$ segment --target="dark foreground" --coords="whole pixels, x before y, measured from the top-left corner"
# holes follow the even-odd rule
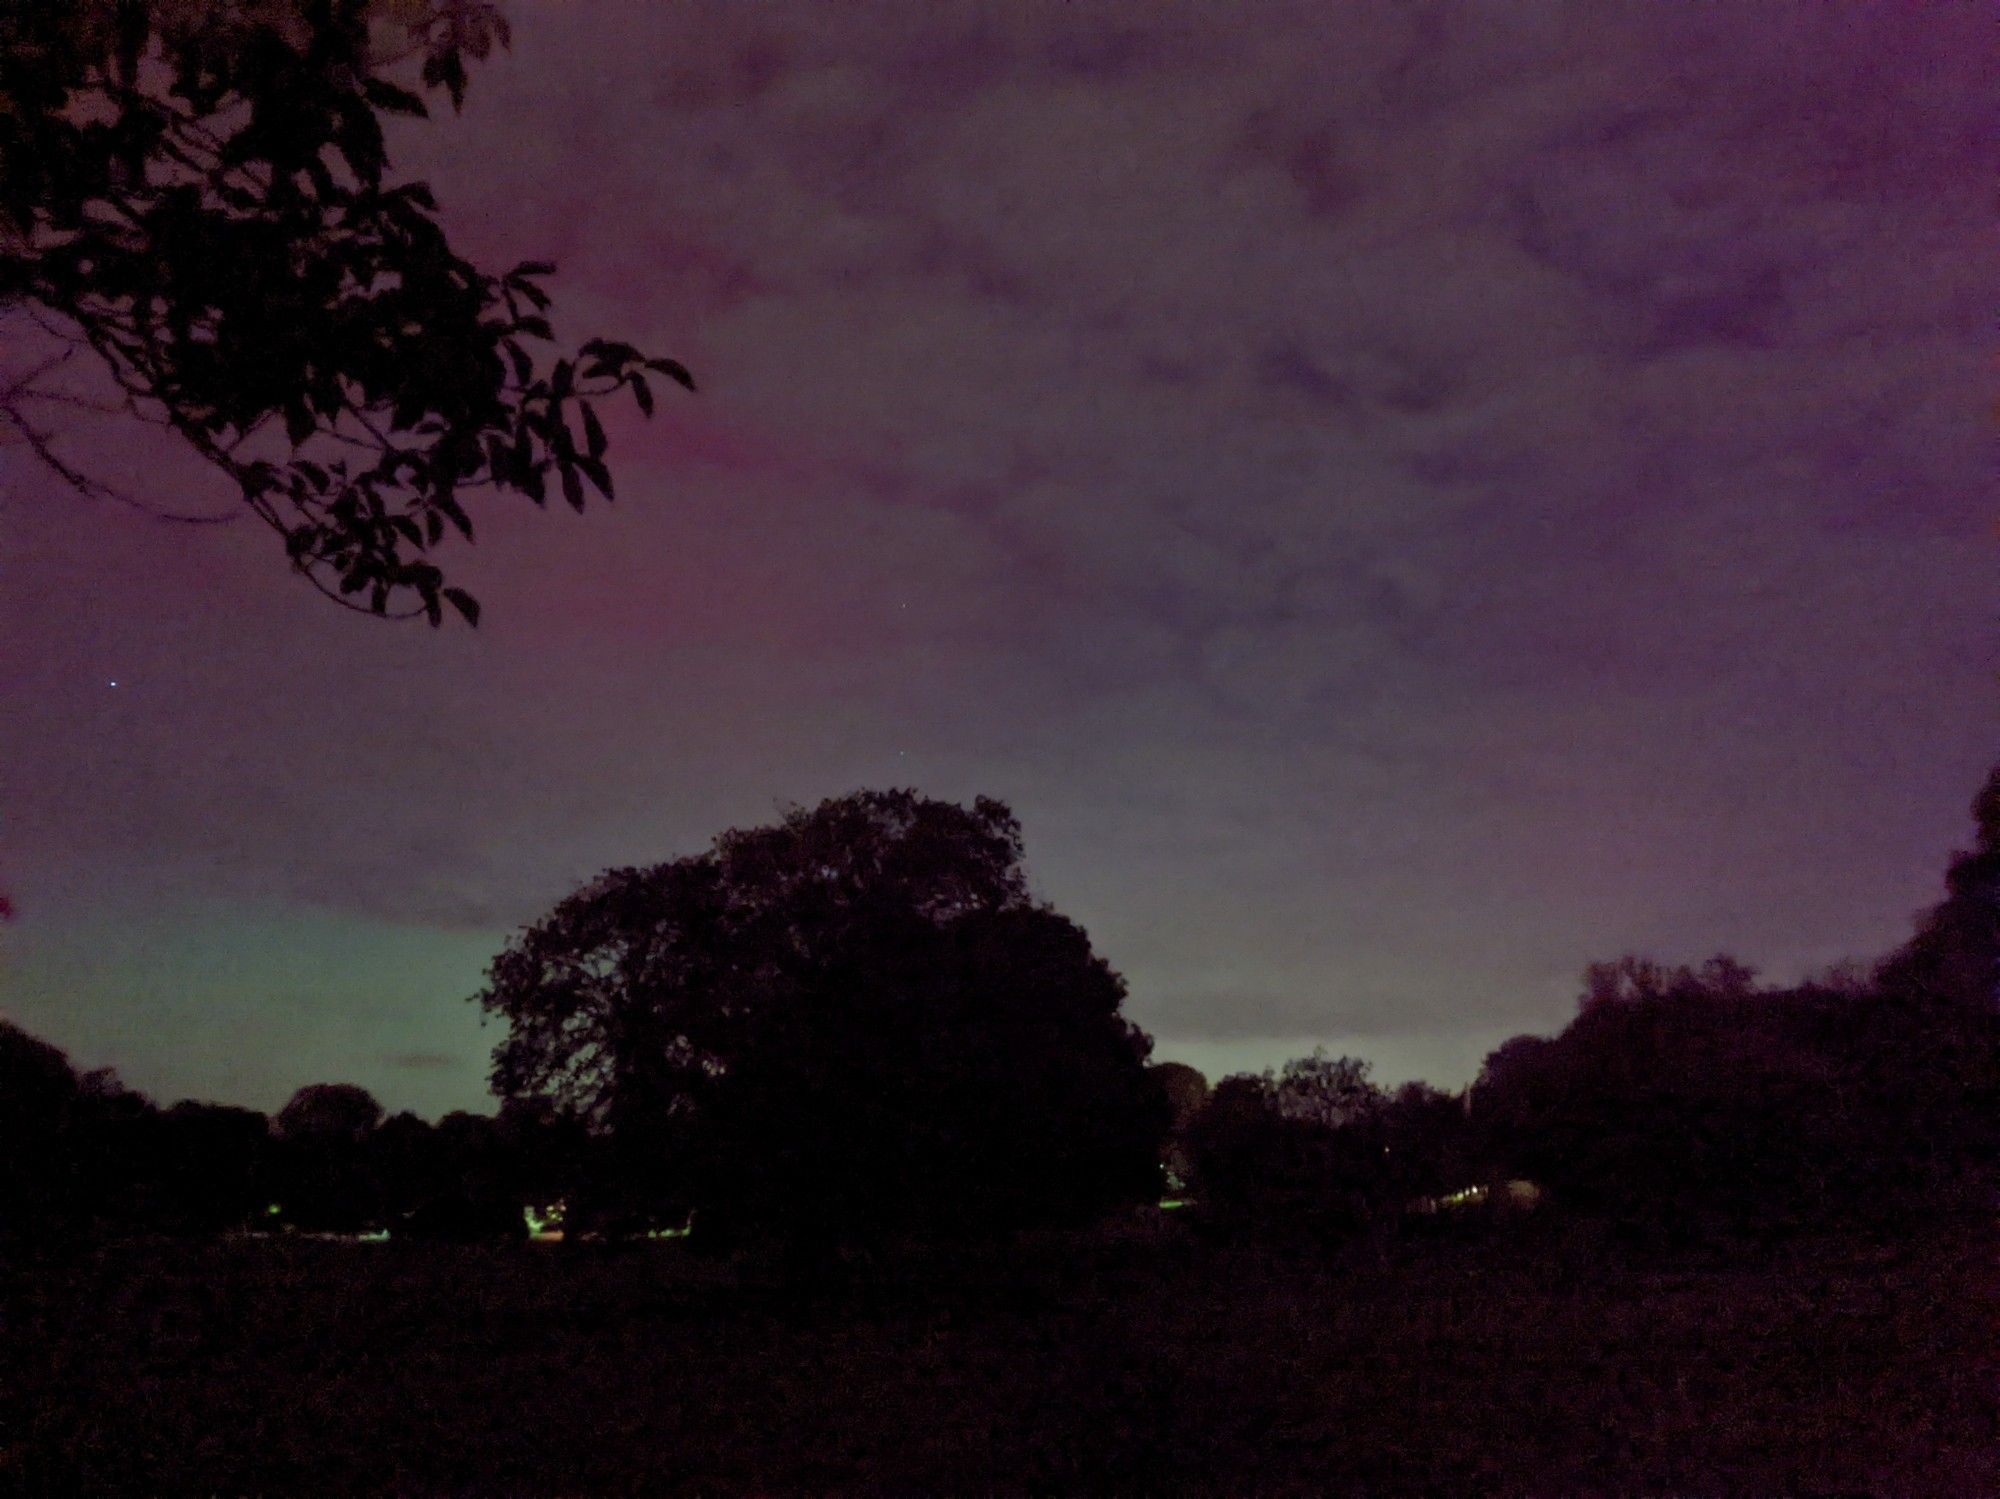
[[[1548,1232],[1336,1262],[1209,1248],[1159,1230],[1030,1243],[968,1259],[909,1258],[804,1296],[751,1268],[706,1263],[659,1243],[627,1250],[257,1242],[121,1245],[12,1284],[0,1370],[15,1392],[0,1403],[0,1491],[417,1493],[1146,1491],[1533,1494],[2000,1494],[2000,1267],[1984,1231],[1931,1236],[1923,1244],[1818,1246],[1746,1265],[1638,1260]]]

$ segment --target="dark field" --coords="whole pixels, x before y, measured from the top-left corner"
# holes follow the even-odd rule
[[[670,1244],[620,1250],[261,1242],[122,1245],[13,1284],[6,1332],[7,1422],[0,1489],[57,1492],[1148,1491],[1398,1493],[1858,1493],[1944,1495],[2000,1492],[1995,1254],[1989,1241],[1962,1230],[1918,1245],[1796,1248],[1752,1268],[1639,1261],[1541,1235],[1334,1262],[1205,1247],[1167,1229],[1032,1243],[952,1260],[910,1255],[806,1296],[755,1269],[701,1261]]]

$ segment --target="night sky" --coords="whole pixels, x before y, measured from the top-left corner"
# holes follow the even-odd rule
[[[1636,949],[1687,961],[1727,948],[1778,978],[1894,944],[1931,899],[2000,737],[2000,546],[1995,546],[1993,189],[2000,128],[2000,31],[1985,5],[780,5],[515,2],[515,50],[476,73],[464,116],[398,130],[398,165],[433,182],[460,248],[488,264],[554,258],[559,333],[617,335],[690,364],[704,389],[612,426],[620,502],[582,515],[489,504],[476,546],[446,556],[487,606],[479,631],[375,623],[337,611],[286,574],[276,540],[254,524],[178,528],[61,491],[17,449],[0,449],[0,878],[19,914],[0,934],[0,1012],[149,1092],[274,1106],[308,1080],[359,1081],[394,1108],[482,1107],[488,1031],[465,1000],[504,937],[600,868],[696,851],[717,831],[865,785],[1005,798],[1022,817],[1036,890],[1085,924],[1165,1054],[1219,1073],[1327,1046],[1455,1087],[1505,1035],[1562,1024],[1584,962]],[[97,467],[179,507],[227,502],[201,468],[131,430],[89,437]]]

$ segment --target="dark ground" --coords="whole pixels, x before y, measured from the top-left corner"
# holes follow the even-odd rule
[[[9,1287],[0,1375],[17,1388],[0,1403],[0,1488],[31,1492],[383,1492],[408,1493],[1161,1491],[1530,1494],[2000,1494],[2000,1266],[1983,1225],[1903,1245],[1817,1245],[1738,1266],[1639,1259],[1542,1229],[1337,1262],[1206,1247],[1171,1228],[1035,1241],[965,1259],[907,1257],[808,1298],[785,1292],[767,1274],[690,1257],[680,1245],[454,1247],[266,1241],[118,1244]]]

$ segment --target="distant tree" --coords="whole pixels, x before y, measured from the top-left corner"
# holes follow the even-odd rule
[[[2000,767],[1994,769],[1972,805],[1976,835],[1972,848],[1956,855],[1946,873],[1947,898],[1927,913],[1913,939],[1882,963],[1877,976],[1881,989],[1904,998],[1938,1002],[1972,1013],[2000,1015]]]
[[[698,1232],[767,1229],[822,1239],[905,1229],[978,1230],[1072,1217],[1156,1195],[1165,1103],[1143,1072],[1149,1041],[1118,1014],[1125,988],[1077,926],[1027,897],[1018,824],[1004,805],[983,798],[970,809],[898,791],[856,793],[766,827],[723,834],[708,853],[651,868],[612,871],[583,888],[501,953],[478,1000],[510,1026],[495,1056],[493,1086],[505,1101],[544,1100],[611,1142],[619,1176],[665,1215],[694,1211]]]
[[[40,1239],[66,1225],[75,1213],[75,1169],[71,1140],[79,1093],[77,1076],[62,1050],[0,1019],[0,1242]]]
[[[1188,1150],[1204,1220],[1237,1228],[1285,1209],[1316,1191],[1315,1173],[1303,1147],[1310,1136],[1308,1129],[1277,1114],[1266,1076],[1238,1073],[1219,1080],[1188,1130]]]
[[[497,1123],[511,1154],[522,1204],[543,1207],[565,1200],[571,1195],[588,1195],[582,1188],[590,1176],[596,1155],[588,1132],[578,1120],[561,1114],[546,1098],[513,1098],[502,1103]]]
[[[406,1112],[391,1117],[375,1130],[369,1145],[385,1223],[398,1236],[455,1240],[518,1237],[525,1231],[522,1211],[526,1197],[521,1180],[520,1153],[516,1135],[491,1118],[455,1110],[433,1126]]]
[[[1368,1116],[1381,1104],[1381,1092],[1369,1079],[1370,1063],[1351,1057],[1329,1057],[1321,1047],[1306,1057],[1292,1059],[1274,1076],[1266,1074],[1272,1104],[1281,1117],[1332,1129]]]
[[[1697,967],[1671,966],[1650,958],[1628,955],[1614,961],[1594,963],[1586,968],[1579,1008],[1586,1010],[1599,1005],[1644,1003],[1676,996],[1747,997],[1756,991],[1756,970],[1727,954],[1718,954]]]
[[[1991,1037],[1939,1028],[1929,1014],[1888,994],[1809,984],[1792,989],[1755,989],[1742,965],[1721,962],[1676,970],[1627,960],[1591,969],[1576,1020],[1556,1038],[1515,1038],[1490,1056],[1472,1093],[1473,1114],[1499,1172],[1535,1179],[1569,1205],[1653,1237],[1699,1237],[1715,1233],[1769,1235],[1836,1221],[1886,1220],[1952,1199],[1990,1147],[1991,1123],[1983,1101],[1994,1097]],[[1607,999],[1600,976],[1613,970],[1658,976]]]
[[[273,1121],[278,1137],[294,1141],[356,1143],[371,1133],[383,1117],[381,1105],[364,1089],[354,1084],[312,1084],[298,1089]]]
[[[1209,1095],[1209,1085],[1204,1075],[1189,1064],[1169,1061],[1150,1064],[1147,1072],[1168,1102],[1170,1127],[1176,1130],[1185,1128],[1199,1114]]]
[[[163,1226],[180,1232],[215,1233],[261,1220],[270,1202],[272,1157],[269,1121],[256,1110],[203,1102],[179,1101],[159,1114],[154,1126],[158,1136],[157,1158],[160,1168],[159,1220]]]
[[[1220,1081],[1190,1133],[1196,1188],[1206,1222],[1228,1230],[1306,1236],[1323,1240],[1345,1237],[1366,1225],[1399,1215],[1405,1205],[1388,1149],[1388,1097],[1368,1079],[1369,1063],[1350,1057],[1333,1058],[1318,1050],[1261,1075],[1240,1075]]]
[[[408,1230],[422,1236],[461,1240],[522,1237],[525,1231],[519,1158],[514,1137],[493,1117],[455,1110],[441,1119],[430,1137],[437,1157],[434,1191],[407,1225]]]
[[[1162,1192],[1178,1199],[1184,1196],[1196,1174],[1191,1149],[1190,1132],[1209,1099],[1209,1084],[1200,1071],[1185,1063],[1161,1062],[1148,1067],[1148,1075],[1165,1100],[1168,1115],[1166,1136],[1162,1143]]]
[[[381,1180],[376,1173],[372,1136],[383,1114],[380,1104],[365,1090],[353,1084],[315,1084],[299,1089],[272,1122],[277,1139],[275,1196],[285,1225],[325,1231],[354,1232],[377,1224],[385,1214]]]
[[[98,1068],[80,1075],[69,1150],[75,1165],[80,1205],[86,1217],[96,1223],[129,1227],[157,1224],[162,1212],[161,1196],[163,1168],[157,1110],[149,1098],[125,1085],[114,1068]]]
[[[612,496],[599,400],[624,391],[651,413],[651,373],[694,388],[683,366],[601,338],[552,359],[540,262],[492,276],[453,251],[427,185],[392,180],[383,125],[389,117],[425,115],[424,92],[441,89],[460,104],[468,65],[509,40],[504,16],[483,0],[263,0],[17,0],[0,9],[0,303],[14,346],[33,349],[0,385],[0,430],[82,494],[132,500],[71,455],[60,425],[93,409],[129,415],[172,431],[227,478],[243,507],[281,535],[290,564],[331,598],[377,614],[478,617],[475,600],[447,582],[431,554],[447,537],[473,535],[467,500],[482,490],[508,490],[543,505],[552,489],[580,510],[588,488]],[[109,401],[72,377],[77,353],[108,377]]]
[[[383,1212],[393,1227],[403,1228],[418,1216],[440,1191],[438,1149],[433,1125],[410,1111],[400,1111],[382,1120],[369,1139],[369,1154]]]
[[[1383,1208],[1398,1211],[1422,1210],[1441,1198],[1484,1183],[1485,1167],[1462,1095],[1448,1093],[1421,1082],[1411,1082],[1395,1090],[1379,1105],[1374,1119],[1383,1149],[1381,1184],[1374,1195]]]

